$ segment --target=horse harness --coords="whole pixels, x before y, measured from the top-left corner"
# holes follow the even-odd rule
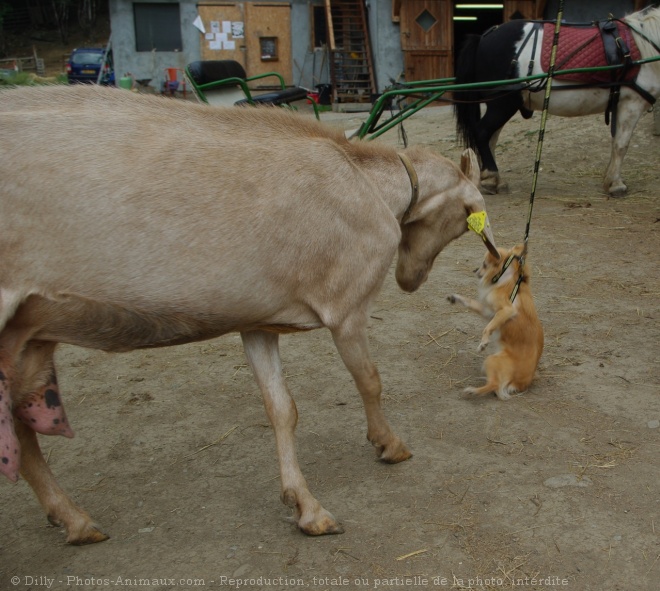
[[[611,74],[613,83],[619,82],[625,79],[630,69],[634,67],[630,49],[618,30],[617,21],[625,26],[626,24],[617,19],[610,18],[606,21],[599,21],[597,24],[599,28],[608,65],[624,65],[619,69],[613,70]],[[605,111],[605,123],[609,125],[611,116],[611,133],[613,137],[616,132],[616,116],[621,84],[615,84],[610,87],[610,95],[607,107]],[[636,82],[636,76],[627,84],[653,106],[655,98],[647,91],[639,86]]]
[[[652,105],[656,102],[655,97],[636,83],[637,72],[634,72],[636,66],[632,55],[633,49],[626,40],[626,36],[620,33],[619,24],[638,34],[648,42],[660,53],[660,48],[642,33],[621,20],[611,16],[607,20],[597,21],[587,26],[583,23],[569,24],[574,27],[597,27],[600,35],[592,36],[563,58],[560,63],[556,64],[556,69],[561,70],[571,59],[584,50],[596,39],[601,40],[607,66],[621,66],[611,71],[611,78],[608,82],[588,83],[564,87],[568,89],[595,87],[610,88],[610,95],[607,107],[605,111],[605,123],[611,126],[611,132],[614,137],[616,130],[616,113],[621,86],[627,86],[633,89],[648,102]],[[534,25],[523,41],[512,59],[508,76],[515,78],[520,56],[531,39],[533,44],[527,72],[527,77],[531,76],[534,68],[538,42],[539,33],[546,23],[554,23],[554,21],[529,21]],[[534,91],[543,89],[543,84],[536,87]],[[497,26],[483,34],[485,35],[494,30]],[[520,88],[531,90],[528,85]],[[630,40],[634,44],[632,36]]]

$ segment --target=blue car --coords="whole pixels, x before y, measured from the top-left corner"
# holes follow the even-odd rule
[[[112,53],[111,49],[106,55],[106,50],[102,48],[76,48],[72,52],[66,66],[67,77],[70,84],[77,83],[99,83],[103,85],[115,85],[115,79]]]

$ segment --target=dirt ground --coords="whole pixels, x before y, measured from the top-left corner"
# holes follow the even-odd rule
[[[402,293],[390,275],[371,315],[370,343],[384,383],[384,406],[390,422],[414,452],[412,460],[393,466],[379,463],[368,441],[361,401],[325,330],[282,337],[282,357],[300,417],[297,432],[300,463],[314,495],[346,526],[344,535],[308,539],[287,520],[290,510],[281,504],[273,434],[236,334],[190,346],[114,355],[62,346],[57,356],[60,385],[76,439],[41,437],[44,451],[62,486],[112,535],[110,541],[86,547],[67,546],[62,530],[49,526],[26,482],[0,482],[0,590],[108,591],[117,587],[138,586],[156,591],[197,588],[335,591],[339,589],[504,589],[594,591],[652,591],[660,578],[659,298],[660,138],[652,135],[653,117],[647,114],[638,126],[623,168],[630,195],[614,201],[602,193],[601,180],[609,155],[609,133],[600,116],[575,120],[549,118],[530,239],[532,285],[545,333],[545,351],[532,389],[504,403],[495,398],[465,399],[462,388],[481,383],[480,368],[486,353],[476,353],[483,320],[446,302],[448,293],[476,294],[476,279],[472,273],[486,251],[475,234],[464,235],[439,255],[429,281],[415,294]],[[513,120],[502,133],[498,160],[511,188],[510,194],[485,197],[498,244],[507,247],[523,240],[540,117]],[[448,108],[428,108],[405,124],[410,143],[427,144],[457,162],[459,153]],[[353,129],[365,115],[324,113],[330,124]],[[394,129],[378,141],[398,143]]]

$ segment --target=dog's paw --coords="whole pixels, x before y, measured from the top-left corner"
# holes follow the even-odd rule
[[[479,344],[477,350],[478,352],[482,352],[488,345],[489,344],[489,340],[487,339],[482,339],[482,340]]]
[[[447,296],[447,299],[450,303],[455,304],[457,301],[458,296],[456,294],[452,294],[452,295]]]

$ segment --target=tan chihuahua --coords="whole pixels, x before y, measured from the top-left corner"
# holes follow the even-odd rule
[[[484,364],[488,383],[479,388],[465,388],[466,393],[479,395],[495,392],[501,400],[508,400],[512,393],[524,391],[532,382],[544,345],[543,329],[537,315],[530,287],[527,266],[524,265],[520,282],[520,258],[523,252],[523,245],[518,245],[509,250],[499,248],[500,260],[488,252],[481,267],[475,271],[480,279],[479,302],[456,294],[447,297],[451,303],[460,303],[490,320],[483,332],[478,351],[483,351],[492,338],[498,341],[500,351],[487,357]],[[511,297],[518,282],[517,293],[512,304]]]

